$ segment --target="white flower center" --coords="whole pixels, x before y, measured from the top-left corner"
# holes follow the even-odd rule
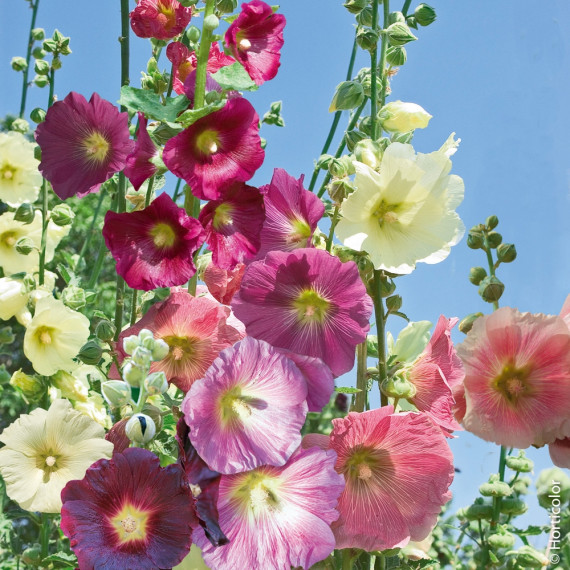
[[[238,46],[240,51],[246,51],[250,49],[251,47],[251,43],[248,39],[244,38],[239,41]]]
[[[137,524],[135,519],[129,515],[124,519],[121,521],[121,525],[125,531],[126,532],[130,534],[134,532],[137,528]]]
[[[45,462],[46,466],[51,467],[53,467],[54,466],[56,462],[56,458],[50,455],[51,456],[46,457]]]
[[[362,480],[367,480],[371,478],[372,476],[372,471],[370,467],[370,466],[365,463],[363,463],[358,466],[358,478]]]

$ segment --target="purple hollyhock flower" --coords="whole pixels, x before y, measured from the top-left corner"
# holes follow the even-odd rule
[[[177,206],[167,194],[163,193],[144,210],[124,213],[107,212],[102,232],[107,246],[117,262],[116,270],[132,289],[149,290],[159,287],[168,287],[185,284],[197,271],[193,261],[193,255],[201,246],[206,236],[198,220],[189,217],[183,209]]]
[[[262,259],[271,250],[290,251],[299,248],[311,247],[311,238],[324,212],[324,204],[315,194],[304,189],[302,176],[297,180],[283,169],[277,168],[274,172],[271,183],[260,188],[265,197],[266,219],[261,235],[261,246],[255,259]]]
[[[266,341],[276,347],[285,348],[293,352],[322,359],[329,367],[334,375],[338,376],[350,370],[354,364],[355,346],[365,340],[373,305],[360,278],[356,264],[351,261],[344,263],[324,250],[314,249],[298,249],[291,252],[269,252],[264,260],[251,263],[245,271],[239,292],[233,297],[232,306],[237,318],[245,324],[247,334]]]
[[[139,125],[137,131],[134,149],[127,157],[124,172],[125,176],[129,179],[135,189],[138,190],[144,182],[155,174],[158,169],[150,160],[157,155],[158,150],[148,134],[147,127],[147,119],[142,112],[138,112]]]
[[[212,260],[215,265],[223,269],[233,270],[236,265],[254,256],[259,249],[260,241],[260,233],[265,220],[264,198],[257,188],[249,186],[242,182],[235,182],[224,185],[220,199],[208,202],[200,212],[199,219],[206,232],[206,241],[212,253]]]
[[[55,193],[63,200],[73,196],[82,197],[87,194],[98,190],[103,182],[124,168],[127,156],[133,148],[133,141],[129,140],[128,119],[127,113],[119,113],[116,107],[94,92],[88,103],[82,95],[71,91],[63,101],[56,102],[48,109],[45,120],[36,129],[35,138],[42,151],[42,159],[38,168],[44,177],[51,183]]]
[[[180,563],[189,552],[192,541],[192,528],[199,525],[194,510],[194,502],[182,468],[175,463],[161,469],[158,457],[149,451],[141,448],[130,448],[120,453],[115,453],[110,460],[99,460],[87,470],[84,479],[70,481],[62,491],[63,500],[61,527],[78,559],[79,567],[83,570],[102,568],[109,570],[171,568]]]
[[[301,441],[300,430],[304,423],[307,412],[307,386],[304,376],[293,362],[268,344],[250,337],[246,337],[241,341],[222,351],[202,378],[193,383],[181,406],[190,429],[190,441],[210,468],[225,474],[230,474],[250,470],[262,465],[284,465]]]
[[[335,508],[338,498],[344,487],[343,477],[334,471],[336,455],[333,451],[324,451],[315,447],[307,450],[297,449],[283,467],[263,466],[249,472],[221,476],[218,502],[219,522],[230,542],[216,548],[210,543],[201,528],[195,529],[194,538],[208,567],[219,570],[260,569],[310,568],[317,562],[326,558],[336,547],[330,524],[339,517]]]
[[[259,118],[252,105],[245,99],[240,97],[228,100],[223,108],[198,120],[166,143],[163,154],[165,166],[178,177],[184,179],[191,188],[194,195],[201,199],[219,199],[220,189],[229,181],[248,181],[263,162],[264,155],[259,134]]]
[[[225,43],[231,50],[234,56],[244,67],[254,82],[259,85],[276,76],[280,63],[280,50],[283,45],[283,31],[286,21],[283,15],[273,13],[271,6],[260,0],[253,0],[250,2],[242,4],[240,16],[230,25],[225,35]]]

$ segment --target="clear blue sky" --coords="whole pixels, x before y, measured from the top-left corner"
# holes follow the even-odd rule
[[[500,303],[531,312],[558,313],[570,289],[570,191],[570,115],[567,95],[570,91],[570,3],[564,0],[539,3],[528,0],[471,3],[457,0],[433,0],[438,16],[436,23],[418,31],[419,40],[407,46],[409,60],[392,83],[393,99],[417,102],[434,116],[427,130],[417,132],[413,145],[421,152],[436,150],[453,130],[463,141],[453,159],[453,171],[465,180],[465,200],[458,210],[467,228],[496,213],[505,242],[515,242],[519,258],[498,272],[507,289]],[[296,177],[304,172],[309,180],[314,160],[319,154],[333,117],[327,111],[335,86],[345,77],[353,36],[353,18],[342,6],[342,0],[281,0],[281,11],[287,18],[281,68],[276,78],[248,96],[261,116],[272,101],[283,100],[284,129],[264,126],[261,133],[268,141],[265,163],[252,181],[260,185],[269,182],[274,167],[283,167]],[[93,91],[114,102],[119,95],[119,1],[41,0],[37,24],[51,34],[55,27],[71,38],[72,55],[65,58],[63,68],[56,76],[56,93],[60,99],[73,89],[89,97]],[[398,289],[404,298],[403,309],[412,320],[437,320],[439,314],[461,317],[475,311],[490,312],[466,277],[472,265],[485,265],[482,252],[468,249],[463,240],[443,263],[434,266],[421,264],[412,275],[399,280]],[[22,77],[10,69],[10,58],[15,55],[24,55],[31,11],[26,0],[4,0],[0,5],[0,115],[18,112]],[[460,470],[454,485],[458,506],[465,505],[489,472],[498,469],[498,449],[464,433],[451,444]],[[132,37],[131,84],[136,87],[151,52],[147,41]],[[48,91],[35,88],[30,91],[28,109],[45,104]],[[545,449],[530,452],[539,469],[551,465]],[[546,513],[533,509],[528,521],[547,523]],[[392,316],[387,327],[396,333],[404,323]],[[355,70],[370,63],[361,55]],[[401,9],[402,2],[391,2],[391,9]],[[454,338],[459,343],[463,336],[456,332]],[[346,385],[352,377],[339,381]]]

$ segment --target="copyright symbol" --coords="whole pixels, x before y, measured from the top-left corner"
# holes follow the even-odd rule
[[[550,562],[553,564],[558,564],[558,563],[560,560],[560,556],[557,554],[551,554],[550,557]]]

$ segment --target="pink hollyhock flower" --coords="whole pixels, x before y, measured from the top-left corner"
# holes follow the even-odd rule
[[[263,466],[248,472],[231,475],[223,475],[220,480],[218,506],[220,525],[231,542],[218,548],[212,546],[200,528],[195,531],[194,538],[208,567],[223,570],[269,568],[282,569],[294,567],[309,568],[329,555],[335,547],[335,541],[329,525],[339,516],[334,507],[344,485],[342,478],[334,470],[335,453],[314,448],[309,450],[298,449],[283,467]]]
[[[350,370],[354,364],[355,346],[365,340],[372,309],[372,302],[366,291],[354,262],[343,263],[337,258],[322,250],[314,249],[298,249],[291,252],[269,252],[264,260],[251,263],[245,271],[240,289],[232,301],[232,307],[238,319],[245,324],[247,334],[266,341],[276,347],[288,349],[295,353],[320,358],[328,365],[334,375],[338,376]]]
[[[135,8],[130,14],[130,22],[132,30],[138,37],[145,38],[152,38],[160,40],[170,40],[184,31],[191,19],[192,13],[192,7],[185,7],[177,0],[139,0]]]
[[[91,192],[96,192],[107,179],[124,168],[127,156],[133,148],[133,141],[129,140],[128,119],[127,113],[119,113],[116,107],[94,92],[88,103],[82,95],[71,91],[62,101],[55,102],[48,110],[45,120],[36,127],[35,138],[42,151],[42,159],[38,168],[44,177],[51,183],[55,193],[63,200],[73,196],[82,197]]]
[[[570,328],[570,295],[568,295],[561,310],[560,316],[566,323],[569,328]]]
[[[207,287],[203,285],[197,285],[196,297],[204,297],[211,300],[221,304],[224,309],[228,314],[227,320],[227,324],[231,326],[237,330],[240,334],[240,340],[246,336],[245,327],[241,321],[235,317],[230,305],[222,303],[219,301],[209,292]]]
[[[192,542],[192,526],[197,525],[192,496],[185,480],[182,468],[175,463],[161,469],[158,457],[149,451],[141,448],[128,448],[124,452],[114,454],[111,460],[99,460],[87,470],[84,479],[70,481],[62,491],[63,500],[61,527],[77,557],[81,569],[103,568],[107,570],[171,568],[181,562],[188,553]]]
[[[304,423],[307,411],[307,385],[304,377],[294,363],[265,342],[246,337],[241,341],[222,351],[202,378],[193,383],[184,400],[181,407],[190,430],[190,441],[210,468],[224,474],[231,474],[249,470],[264,465],[283,466],[301,442],[300,430]]]
[[[283,15],[273,13],[271,6],[260,0],[253,0],[247,3],[242,4],[240,16],[230,25],[225,35],[225,43],[231,50],[236,60],[242,64],[254,82],[259,85],[275,77],[280,65],[280,50],[284,42],[283,37],[283,31],[286,21]]]
[[[213,200],[207,203],[200,212],[199,219],[206,232],[206,242],[212,253],[212,260],[215,265],[223,269],[231,270],[245,260],[254,256],[259,249],[261,229],[265,220],[264,198],[257,188],[249,186],[242,182],[232,182],[225,185],[218,200]]]
[[[124,213],[107,212],[102,232],[107,246],[117,262],[116,270],[132,289],[150,290],[159,287],[167,287],[185,284],[196,272],[192,255],[201,247],[206,235],[198,221],[188,216],[183,208],[178,207],[167,194],[163,193],[144,210]]]
[[[170,347],[169,354],[162,360],[151,364],[151,372],[163,371],[169,382],[173,383],[185,393],[196,379],[201,378],[221,351],[241,339],[241,333],[226,322],[231,310],[206,297],[193,297],[185,291],[175,289],[167,299],[152,306],[141,320],[121,333],[116,349],[121,362],[126,355],[122,347],[122,339],[128,336],[137,334],[143,328],[151,330],[155,337],[164,340]]]
[[[262,164],[264,157],[264,152],[261,148],[259,132],[259,118],[253,107],[247,100],[240,97],[228,100],[223,108],[198,120],[166,143],[163,154],[163,159],[167,168],[177,176],[184,179],[190,186],[194,195],[201,199],[219,199],[220,189],[229,181],[248,181]]]
[[[283,169],[277,168],[274,172],[271,183],[260,188],[261,192],[265,195],[266,220],[261,235],[261,246],[256,259],[263,259],[268,252],[273,250],[290,251],[299,248],[311,247],[311,238],[324,212],[324,204],[315,194],[304,189],[302,176],[297,180],[291,176]]]
[[[135,189],[138,190],[144,182],[155,174],[158,169],[150,160],[156,156],[159,151],[152,141],[147,130],[147,119],[142,112],[138,112],[139,125],[137,129],[136,138],[134,149],[127,157],[124,172],[125,176],[129,179]]]
[[[552,461],[555,466],[566,468],[570,468],[570,436],[562,439],[557,439],[553,442],[549,444],[549,453]]]
[[[454,476],[453,457],[441,431],[426,415],[411,412],[394,414],[392,405],[362,413],[350,413],[344,418],[332,420],[334,430],[329,437],[318,434],[306,435],[303,441],[303,448],[315,446],[336,451],[338,457],[334,468],[345,477],[346,487],[339,500],[338,509],[341,516],[332,525],[337,549],[356,548],[368,551],[404,547],[410,540],[420,541],[427,537],[435,525],[441,506],[451,499],[449,488]]]
[[[235,293],[239,290],[246,265],[240,262],[231,270],[222,269],[210,262],[204,271],[202,278],[207,287],[210,294],[219,302],[225,305],[230,305],[232,299]]]
[[[509,447],[526,448],[532,445],[542,445],[570,435],[570,424],[567,420],[570,406],[570,331],[561,317],[538,314],[522,313],[508,307],[504,307],[489,315],[478,318],[462,344],[458,345],[457,350],[465,369],[464,387],[465,391],[466,412],[462,422],[465,428],[485,440]]]

